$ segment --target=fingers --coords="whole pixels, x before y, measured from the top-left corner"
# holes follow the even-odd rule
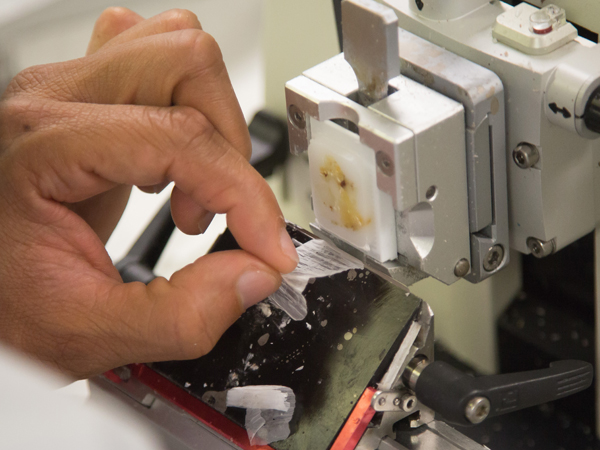
[[[172,9],[138,23],[107,42],[104,48],[109,48],[141,38],[174,31],[189,29],[202,29],[201,25],[196,15],[189,11],[181,9]]]
[[[298,260],[273,193],[259,174],[248,164],[251,141],[217,44],[190,17],[173,26],[173,18],[144,22],[133,13],[119,9],[109,11],[98,24],[89,52],[94,54],[81,60],[28,69],[13,80],[0,105],[0,128],[5,146],[0,146],[0,182],[6,195],[0,196],[1,208],[11,212],[0,229],[6,249],[4,285],[5,299],[14,312],[11,329],[0,327],[0,335],[30,353],[80,377],[129,362],[196,357],[206,353],[243,310],[273,292],[281,282],[279,272],[291,272]],[[175,181],[173,214],[183,229],[200,229],[212,212],[227,214],[228,225],[244,251],[230,252],[207,256],[175,274],[170,281],[159,279],[146,286],[138,283],[124,284],[94,232],[65,205],[91,199],[95,201],[68,206],[91,222],[96,211],[87,207],[127,191],[123,186],[139,185],[156,189]]]
[[[86,55],[92,54],[101,48],[105,49],[117,45],[139,38],[167,32],[190,28],[202,29],[195,14],[185,10],[171,10],[147,20],[129,9],[118,7],[112,7],[105,10],[100,16],[96,22]],[[98,235],[103,243],[107,242],[118,222],[127,203],[131,190],[130,186],[119,186],[105,193],[75,204],[66,204],[69,208],[85,220]],[[201,213],[196,214],[196,221],[193,234],[204,231],[210,223],[211,218],[200,207]],[[141,187],[142,190],[153,193],[161,192],[168,183],[159,186]],[[179,219],[178,224],[185,232],[186,223]]]
[[[111,190],[75,204],[65,204],[68,208],[83,218],[99,237],[103,244],[106,244],[117,224],[127,204],[131,191],[131,186],[117,186]],[[88,47],[86,56],[94,53],[112,39],[133,26],[143,21],[141,16],[126,8],[112,7],[105,10],[96,21]]]
[[[175,105],[189,106],[203,113],[227,141],[249,161],[252,153],[250,137],[245,119],[232,86],[218,46],[211,35],[196,35],[197,42],[190,45],[195,49],[191,50],[198,54],[212,54],[215,59],[201,57],[194,69],[188,71],[185,75],[173,89],[173,101]]]
[[[245,157],[249,159],[251,152],[250,138],[245,121],[230,81],[218,46],[211,36],[199,29],[189,29],[140,38],[99,52],[85,59],[29,69],[22,72],[15,78],[8,89],[9,95],[23,91],[35,95],[62,101],[107,104],[129,104],[163,106],[179,105],[191,107],[202,113],[226,140]]]
[[[205,232],[214,217],[214,213],[209,212],[195,202],[193,198],[185,193],[175,186],[171,195],[171,208],[173,220],[178,228],[183,232],[190,235],[196,235]]]
[[[242,251],[214,253],[203,257],[173,275],[170,281],[160,278],[153,281],[147,287],[136,282],[113,287],[108,296],[115,305],[114,311],[118,312],[115,323],[127,320],[127,327],[116,328],[120,334],[113,342],[122,342],[121,356],[123,362],[197,358],[209,352],[221,336],[248,307],[264,299],[279,287],[281,279],[279,274],[252,256]]]
[[[195,207],[190,210],[184,207],[190,203],[186,196],[204,210],[227,215],[228,225],[241,247],[283,273],[292,272],[298,261],[296,251],[285,229],[283,218],[275,197],[266,182],[251,166],[212,126],[205,117],[193,109],[184,107],[156,108],[116,105],[76,105],[59,103],[45,108],[53,110],[55,115],[50,118],[42,118],[34,125],[36,132],[30,134],[29,153],[13,155],[13,167],[28,169],[29,176],[19,176],[14,179],[25,202],[36,195],[59,202],[77,202],[110,189],[119,184],[147,186],[157,185],[172,180],[183,195],[175,193],[175,219],[191,229],[198,219],[199,210]],[[80,110],[85,106],[86,114]]]
[[[145,37],[183,30],[191,29],[202,30],[202,27],[196,15],[189,11],[181,9],[173,9],[143,21],[139,21],[133,26],[115,36],[98,47],[103,46],[107,49]],[[223,115],[223,119],[227,118],[231,123],[227,128],[236,128],[236,133],[229,136],[225,135],[236,148],[242,149],[243,154],[249,159],[250,155],[245,121],[240,108],[234,114]],[[200,110],[204,97],[192,95],[196,89],[196,84],[203,82],[193,75],[189,80],[184,81],[173,94],[172,100],[174,104],[193,107]],[[224,102],[238,104],[228,79],[223,84],[227,91],[222,91]],[[124,8],[117,8],[117,13],[110,8],[106,15],[116,15],[120,17]],[[227,74],[224,65],[218,69],[222,70],[223,76],[227,79]],[[217,47],[206,53],[220,53]],[[164,103],[151,103],[149,105],[165,106]],[[237,137],[242,132],[243,136]]]
[[[141,283],[123,283],[93,270],[78,253],[47,248],[33,253],[31,244],[25,244],[14,265],[19,269],[19,276],[5,277],[0,333],[3,340],[25,352],[56,367],[61,371],[79,378],[86,378],[124,364],[199,357],[209,352],[221,336],[245,309],[265,298],[277,289],[281,281],[280,274],[244,251],[217,252],[203,257],[173,275],[169,281],[159,277],[147,286]],[[55,256],[52,260],[37,261],[43,254]]]
[[[102,47],[109,41],[130,28],[138,24],[144,20],[140,15],[126,8],[120,7],[110,7],[103,12],[96,21],[88,47],[86,55],[93,54]]]

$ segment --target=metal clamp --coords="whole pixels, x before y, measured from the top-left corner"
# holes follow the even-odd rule
[[[405,412],[409,413],[415,410],[417,405],[417,399],[415,395],[406,390],[402,391],[377,391],[372,398],[372,406],[375,411],[380,412]]]

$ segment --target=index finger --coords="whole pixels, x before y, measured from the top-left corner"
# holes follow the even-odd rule
[[[164,33],[188,29],[197,29],[202,30],[201,24],[197,16],[190,11],[181,9],[173,9],[161,13],[145,20],[142,20],[117,35],[103,46],[105,49],[141,38]]]
[[[218,45],[212,36],[199,29],[188,29],[144,37],[113,46],[82,59],[44,66],[44,76],[40,78],[40,67],[27,69],[16,76],[7,92],[26,90],[33,94],[62,101],[109,104],[130,104],[154,106],[189,106],[201,112],[230,144],[249,160],[251,153],[251,146],[249,134],[245,120],[230,80]]]
[[[119,105],[77,105],[56,102],[45,107],[54,111],[51,117],[38,117],[37,123],[32,123],[33,132],[27,137],[29,152],[10,153],[12,172],[17,173],[23,166],[28,173],[12,177],[8,184],[15,185],[23,204],[30,204],[32,198],[41,198],[31,210],[31,220],[39,221],[40,217],[57,216],[56,204],[47,205],[47,201],[74,203],[106,191],[119,184],[156,185],[168,180],[173,181],[179,189],[208,211],[226,214],[229,227],[241,247],[281,272],[290,272],[296,266],[298,259],[294,246],[285,229],[285,223],[275,197],[267,183],[237,151],[220,135],[203,115],[189,107],[156,108]],[[38,214],[43,208],[48,214]],[[13,111],[12,116],[19,115],[18,111]]]

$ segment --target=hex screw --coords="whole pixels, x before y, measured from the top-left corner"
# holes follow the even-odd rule
[[[376,154],[376,161],[377,165],[381,172],[387,176],[393,176],[395,171],[393,162],[386,153],[382,151],[378,151]]]
[[[379,397],[378,403],[380,406],[384,406],[386,404],[386,400],[385,397],[381,397],[380,399]]]
[[[417,399],[415,395],[410,394],[406,393],[408,394],[404,394],[399,400],[399,403],[403,411],[408,413],[412,412],[415,408],[417,404]]]
[[[536,258],[543,258],[552,254],[555,250],[555,244],[554,240],[547,241],[543,241],[536,238],[531,237],[527,239],[527,247]]]
[[[397,407],[400,406],[401,401],[400,398],[395,398],[393,402],[393,405]]]
[[[534,146],[526,143],[522,143],[517,146],[513,152],[513,158],[518,167],[523,169],[527,169],[532,167],[539,162],[540,157],[538,149]]]
[[[306,120],[305,115],[297,106],[292,104],[288,109],[288,113],[289,119],[293,126],[299,129],[306,129]]]
[[[487,272],[491,272],[497,269],[501,264],[504,259],[504,248],[500,245],[494,245],[488,252],[483,262],[483,267]]]
[[[459,260],[456,265],[454,271],[455,276],[459,278],[462,278],[468,274],[470,270],[470,264],[468,260],[463,258],[463,259]]]
[[[490,402],[487,398],[483,397],[475,397],[468,403],[465,409],[465,415],[468,420],[473,424],[478,424],[484,421],[489,415],[491,406]]]

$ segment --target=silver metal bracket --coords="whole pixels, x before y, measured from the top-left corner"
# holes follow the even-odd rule
[[[417,400],[414,394],[406,390],[398,391],[394,390],[392,391],[377,391],[372,398],[372,406],[375,411],[380,412],[402,412],[411,413],[417,408]]]
[[[388,81],[400,74],[400,66],[398,58],[398,19],[393,10],[372,0],[344,0],[342,4],[343,44],[345,58],[352,67],[359,83],[358,99],[361,104],[367,106],[388,96]]]
[[[417,330],[416,336],[409,331],[388,370],[379,384],[379,391],[373,396],[372,407],[379,412],[383,412],[382,418],[378,426],[368,429],[356,448],[360,450],[369,450],[379,448],[405,448],[400,446],[396,447],[379,447],[385,443],[391,444],[395,442],[388,437],[395,435],[394,426],[397,422],[410,416],[410,428],[417,428],[422,427],[434,421],[434,412],[425,406],[419,403],[413,393],[402,384],[401,377],[405,367],[416,354],[422,355],[428,359],[433,360],[433,344],[434,340],[433,323],[433,313],[427,303],[423,302],[419,316],[415,321],[416,327],[410,327]],[[406,348],[410,349],[407,353]]]
[[[356,124],[361,142],[377,152],[377,188],[391,196],[396,213],[399,258],[394,268],[383,267],[383,274],[388,270],[399,274],[389,276],[407,287],[428,273],[449,285],[463,277],[474,283],[484,280],[506,266],[509,261],[508,211],[504,119],[504,94],[502,82],[493,72],[432,44],[410,33],[398,30],[399,61],[403,75],[386,81],[397,92],[366,108],[355,100],[360,89],[356,75],[345,59],[349,55],[340,55],[306,71],[304,75],[289,82],[286,87],[291,151],[296,154],[306,151],[312,138],[311,122],[343,119]],[[434,127],[414,126],[420,105],[411,103],[409,92],[419,92],[420,99],[425,95],[423,85],[464,106],[464,141],[460,143],[462,155],[449,156],[449,150],[442,156],[431,157],[430,152],[440,145],[425,139],[434,139]],[[414,221],[429,215],[427,205],[433,206],[434,217],[445,217],[444,222],[435,224],[432,229]],[[429,247],[415,248],[411,228],[430,231],[418,242],[435,242],[429,254]],[[492,265],[487,264],[491,250],[503,256]],[[434,167],[427,167],[432,161],[438,161],[436,167],[444,166],[445,171],[439,174]],[[459,182],[464,184],[463,194],[452,191]],[[438,124],[439,130],[450,142],[449,131]],[[449,71],[443,67],[461,67],[465,70]],[[458,160],[467,162],[463,169],[456,166]],[[461,195],[467,196],[462,207]],[[425,181],[427,171],[431,181]],[[409,77],[420,84],[410,83]],[[447,157],[443,164],[437,160]],[[468,234],[461,236],[468,226]]]
[[[399,29],[401,69],[402,74],[429,87],[464,105],[465,111],[468,191],[469,203],[469,226],[471,237],[471,271],[463,278],[475,283],[482,281],[505,267],[509,262],[508,190],[507,186],[504,90],[503,83],[495,73],[407,31]],[[500,245],[503,250],[503,258],[488,271],[485,264],[486,257],[494,247]]]
[[[357,125],[360,143],[373,150],[375,154],[382,153],[394,170],[393,176],[386,175],[383,170],[377,169],[376,177],[377,189],[390,195],[396,215],[396,232],[398,240],[398,252],[404,260],[418,272],[432,275],[449,285],[459,280],[454,271],[457,261],[470,258],[471,251],[468,224],[467,175],[465,152],[464,110],[461,104],[400,75],[389,82],[398,90],[383,100],[367,108],[352,100],[352,94],[357,92],[358,87],[354,73],[341,54],[286,83],[286,94],[289,116],[290,146],[293,153],[298,154],[307,150],[312,139],[311,124],[336,119],[348,120]],[[399,123],[402,119],[408,120],[411,130]]]

